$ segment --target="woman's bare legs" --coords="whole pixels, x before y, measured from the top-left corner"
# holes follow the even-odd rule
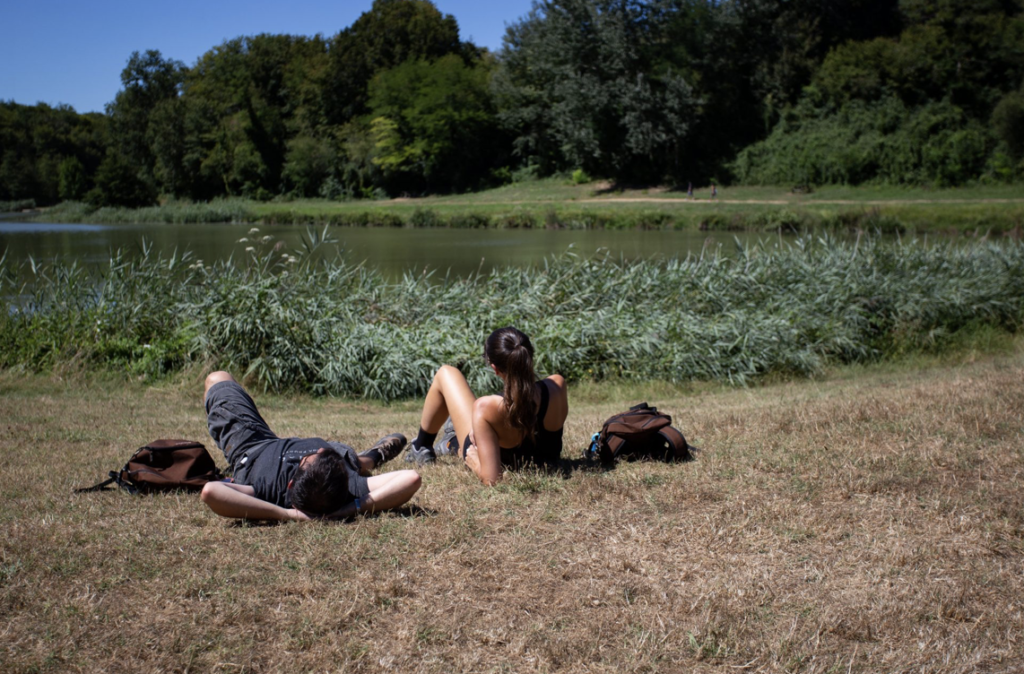
[[[459,444],[472,431],[472,417],[475,398],[465,378],[457,368],[447,365],[442,365],[435,374],[425,400],[420,423],[420,428],[429,433],[436,433],[440,431],[447,417],[451,416]]]

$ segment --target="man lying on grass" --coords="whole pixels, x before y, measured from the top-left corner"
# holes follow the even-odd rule
[[[408,501],[420,487],[421,478],[414,470],[403,470],[370,477],[369,472],[404,450],[406,439],[400,434],[389,435],[358,456],[350,446],[315,438],[280,438],[273,433],[258,411],[252,399],[228,372],[219,371],[208,376],[205,383],[205,405],[211,437],[225,454],[233,473],[232,481],[207,483],[200,497],[215,513],[224,517],[257,520],[307,520],[318,517],[340,518],[398,507]]]

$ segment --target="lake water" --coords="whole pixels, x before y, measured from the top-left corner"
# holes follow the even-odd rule
[[[355,262],[365,262],[394,280],[407,271],[428,268],[461,276],[503,265],[527,266],[542,263],[546,257],[571,249],[582,257],[608,251],[611,255],[628,259],[682,257],[723,246],[727,251],[733,249],[734,233],[717,232],[668,231],[439,229],[334,227],[327,230],[336,243],[328,244],[328,250],[342,251]],[[207,263],[243,255],[252,238],[273,237],[266,247],[283,242],[284,251],[300,251],[308,229],[297,226],[263,226],[257,235],[250,234],[250,225],[113,225],[32,223],[0,221],[0,256],[6,249],[8,262],[65,260],[87,265],[105,264],[113,250],[140,251],[143,240],[152,243],[154,251],[169,256],[173,251],[187,251]],[[740,233],[739,238],[747,243],[774,236]]]

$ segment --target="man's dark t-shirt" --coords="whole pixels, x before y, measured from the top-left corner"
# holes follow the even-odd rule
[[[348,488],[351,496],[364,502],[369,492],[367,478],[359,474],[359,463],[355,451],[347,445],[318,438],[281,438],[274,434],[260,414],[251,398],[236,381],[222,381],[211,387],[207,393],[205,403],[210,434],[229,462],[235,483],[253,486],[257,498],[285,508],[292,507],[288,486],[302,458],[322,448],[330,447],[339,452],[348,470]]]
[[[368,493],[366,478],[359,475],[359,465],[354,450],[346,445],[317,438],[280,438],[274,443],[269,443],[258,450],[246,452],[245,462],[235,473],[237,482],[253,486],[256,497],[286,508],[292,507],[288,484],[292,479],[301,459],[321,448],[331,447],[340,453],[348,471],[348,490],[353,497],[364,501]]]

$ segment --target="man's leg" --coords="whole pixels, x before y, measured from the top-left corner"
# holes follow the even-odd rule
[[[228,372],[219,371],[210,374],[205,381],[204,403],[210,435],[219,448],[223,451],[233,470],[240,471],[243,453],[258,443],[278,439],[260,414],[255,403],[245,390]]]
[[[367,475],[384,463],[392,459],[402,452],[407,442],[406,437],[400,433],[393,433],[382,438],[369,449],[359,454],[358,458],[361,474]]]

